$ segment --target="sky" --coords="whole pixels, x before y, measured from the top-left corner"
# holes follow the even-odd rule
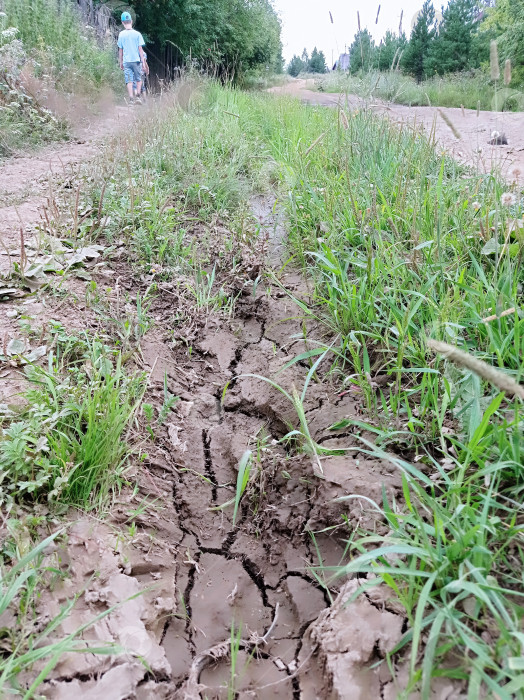
[[[360,12],[360,22],[363,30],[366,26],[378,43],[388,28],[398,33],[401,12],[404,8],[403,29],[409,37],[412,20],[423,4],[423,0],[357,0],[274,0],[274,5],[282,20],[283,34],[283,54],[287,63],[295,53],[300,56],[305,46],[310,54],[315,45],[325,53],[328,66],[331,62],[332,56],[336,59],[353,40],[355,34],[358,30],[357,11]],[[379,1],[381,6],[378,23],[375,25]],[[435,7],[440,6],[441,2],[434,2]],[[333,17],[332,25],[329,14],[330,10]]]

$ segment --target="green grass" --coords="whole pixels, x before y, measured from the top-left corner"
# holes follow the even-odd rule
[[[19,697],[29,700],[40,696],[37,690],[66,653],[82,653],[111,655],[121,651],[113,644],[102,644],[90,646],[82,639],[82,633],[112,612],[114,607],[104,611],[88,623],[83,625],[72,633],[62,636],[57,632],[77,601],[75,597],[62,606],[59,614],[50,620],[41,620],[35,615],[42,587],[51,584],[58,574],[54,561],[44,562],[46,551],[62,533],[59,531],[36,544],[24,555],[17,551],[0,554],[0,614],[7,619],[13,614],[16,620],[16,626],[0,628],[0,637],[2,644],[2,654],[0,660],[0,697]],[[40,672],[28,684],[25,676],[32,671],[35,664],[39,664]]]
[[[142,391],[140,379],[128,379],[122,370],[120,357],[99,341],[67,335],[59,327],[55,331],[57,350],[49,353],[47,367],[29,366],[26,374],[33,386],[24,395],[29,405],[18,413],[4,418],[0,436],[0,465],[4,476],[0,489],[0,502],[8,506],[15,502],[43,500],[88,508],[103,504],[110,493],[118,490],[124,482],[129,449],[124,433],[136,411]]]
[[[145,119],[137,139],[119,141],[105,159],[102,173],[89,188],[92,205],[97,209],[103,192],[102,216],[110,220],[103,231],[110,243],[116,240],[125,241],[131,264],[137,272],[153,276],[154,283],[175,282],[176,292],[187,300],[187,306],[204,315],[216,310],[231,315],[238,290],[232,279],[253,285],[241,272],[253,250],[260,242],[248,201],[253,192],[267,191],[277,175],[266,147],[260,142],[261,151],[253,152],[253,142],[244,138],[243,127],[238,117],[219,96],[221,92],[206,88],[199,78],[188,77],[164,98],[156,112]]]
[[[316,76],[316,88],[321,91],[356,94],[369,99],[373,97],[396,103],[412,106],[437,106],[487,110],[524,111],[524,94],[519,88],[506,88],[500,84],[496,90],[486,71],[479,70],[467,73],[451,74],[444,77],[435,77],[418,83],[412,78],[397,71],[359,73],[354,75],[338,71],[321,76]]]
[[[93,29],[85,25],[75,3],[68,0],[3,0],[2,7],[5,13],[7,26],[18,29],[17,37],[22,43],[36,78],[47,75],[51,76],[56,87],[62,91],[82,94],[98,90],[103,87],[121,85],[121,75],[118,69],[113,41],[100,40],[95,34]]]
[[[1,5],[0,24],[0,157],[7,157],[20,150],[64,139],[69,135],[63,112],[82,104],[87,109],[89,104],[95,103],[99,94],[123,89],[123,83],[115,55],[114,40],[98,37],[94,29],[84,24],[80,13],[72,0],[4,0]],[[63,116],[57,116],[50,111],[59,105]]]

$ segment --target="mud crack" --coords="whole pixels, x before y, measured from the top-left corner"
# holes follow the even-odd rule
[[[211,450],[211,439],[207,430],[203,428],[202,433],[203,448],[205,461],[205,473],[211,483],[212,495],[212,503],[216,503],[217,499],[217,485],[216,476],[214,471]]]

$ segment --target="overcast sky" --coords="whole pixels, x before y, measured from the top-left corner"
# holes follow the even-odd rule
[[[380,0],[274,0],[274,5],[282,20],[283,32],[283,51],[286,62],[295,54],[300,55],[305,47],[311,52],[314,46],[324,51],[329,65],[333,54],[336,60],[338,54],[344,52],[344,46],[350,44],[358,30],[357,11],[360,12],[361,27],[369,29],[376,41],[381,39],[387,29],[398,31],[401,12],[404,8],[403,27],[409,37],[413,18],[422,6],[424,0],[383,0],[377,25],[375,23]],[[443,4],[437,0],[434,4],[435,8]],[[333,17],[333,25],[330,20],[329,10]]]

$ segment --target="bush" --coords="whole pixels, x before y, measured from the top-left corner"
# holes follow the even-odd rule
[[[2,5],[7,26],[16,28],[18,37],[33,64],[35,75],[39,77],[50,75],[58,87],[65,91],[96,90],[105,85],[114,85],[120,77],[116,59],[115,46],[107,41],[98,39],[93,28],[82,24],[81,18],[71,0],[4,0]]]

